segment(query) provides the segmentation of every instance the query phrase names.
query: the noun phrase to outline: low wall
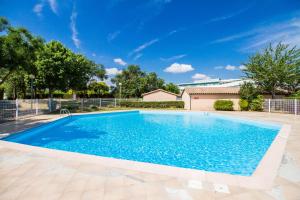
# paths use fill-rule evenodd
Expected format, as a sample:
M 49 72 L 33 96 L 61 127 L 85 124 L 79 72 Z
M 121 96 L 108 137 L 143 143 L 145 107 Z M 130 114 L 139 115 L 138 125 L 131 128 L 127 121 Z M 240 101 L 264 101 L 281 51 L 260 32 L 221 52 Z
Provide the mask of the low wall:
M 216 94 L 214 95 L 191 95 L 191 110 L 195 110 L 210 111 L 215 110 L 214 108 L 214 104 L 216 100 L 229 100 L 233 101 L 234 105 L 234 110 L 240 110 L 239 103 L 239 99 L 240 99 L 239 95 L 221 94 Z
M 177 100 L 177 96 L 175 95 L 170 94 L 165 92 L 160 91 L 156 91 L 158 92 L 155 92 L 148 94 L 144 96 L 143 97 L 143 101 L 149 102 L 160 101 L 175 101 Z

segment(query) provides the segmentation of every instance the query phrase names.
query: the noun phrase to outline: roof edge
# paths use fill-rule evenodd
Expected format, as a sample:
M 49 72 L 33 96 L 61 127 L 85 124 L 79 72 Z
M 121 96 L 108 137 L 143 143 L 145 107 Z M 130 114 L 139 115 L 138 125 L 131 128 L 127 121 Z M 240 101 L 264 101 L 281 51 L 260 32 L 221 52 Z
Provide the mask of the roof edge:
M 169 94 L 174 95 L 178 97 L 180 97 L 180 94 L 173 93 L 165 90 L 163 89 L 155 89 L 157 90 L 153 90 L 149 92 L 141 94 L 143 95 L 141 96 L 143 96 L 154 93 L 159 91 L 164 92 Z

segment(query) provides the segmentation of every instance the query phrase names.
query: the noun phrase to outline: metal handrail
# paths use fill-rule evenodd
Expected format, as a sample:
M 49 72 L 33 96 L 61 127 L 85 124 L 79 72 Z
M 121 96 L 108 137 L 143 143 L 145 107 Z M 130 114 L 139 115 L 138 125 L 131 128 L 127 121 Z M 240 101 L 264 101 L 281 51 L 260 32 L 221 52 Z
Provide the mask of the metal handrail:
M 69 116 L 72 116 L 71 112 L 67 109 L 61 109 L 60 111 L 60 115 L 65 114 Z

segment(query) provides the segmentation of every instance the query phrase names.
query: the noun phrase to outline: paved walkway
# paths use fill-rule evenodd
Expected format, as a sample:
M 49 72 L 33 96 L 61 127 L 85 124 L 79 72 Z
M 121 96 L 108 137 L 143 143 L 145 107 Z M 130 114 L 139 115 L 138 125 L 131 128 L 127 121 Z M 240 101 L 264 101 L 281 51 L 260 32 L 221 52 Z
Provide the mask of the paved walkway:
M 274 181 L 272 188 L 265 190 L 253 190 L 222 184 L 222 180 L 218 183 L 201 182 L 194 179 L 186 179 L 160 175 L 109 167 L 85 161 L 78 161 L 71 158 L 55 158 L 35 152 L 27 152 L 6 147 L 0 145 L 0 199 L 6 200 L 11 199 L 94 199 L 153 199 L 157 200 L 162 199 L 208 199 L 259 200 L 278 199 L 287 200 L 300 200 L 300 116 L 287 115 L 281 114 L 258 113 L 244 112 L 224 112 L 224 114 L 247 117 L 253 119 L 270 121 L 291 124 L 292 128 L 286 148 L 284 157 L 277 176 Z M 0 125 L 0 135 L 7 132 L 16 131 L 43 123 L 58 117 L 53 115 L 47 115 L 20 121 L 16 123 L 9 123 Z

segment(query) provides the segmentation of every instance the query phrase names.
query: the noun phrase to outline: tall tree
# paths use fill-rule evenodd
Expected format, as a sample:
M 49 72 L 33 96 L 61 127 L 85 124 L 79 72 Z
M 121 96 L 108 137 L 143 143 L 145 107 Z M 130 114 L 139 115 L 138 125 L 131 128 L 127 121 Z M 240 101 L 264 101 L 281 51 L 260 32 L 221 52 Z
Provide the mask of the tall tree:
M 107 83 L 102 82 L 98 82 L 94 80 L 92 80 L 88 86 L 88 96 L 91 97 L 102 97 L 109 94 L 109 87 L 105 84 Z
M 106 77 L 105 71 L 103 66 L 95 64 L 94 62 L 89 60 L 83 55 L 74 53 L 59 42 L 55 41 L 51 41 L 45 45 L 42 51 L 38 55 L 37 60 L 35 63 L 38 72 L 37 81 L 37 86 L 41 89 L 48 89 L 50 97 L 54 90 L 59 90 L 63 91 L 72 90 L 83 90 L 87 89 L 88 82 L 95 77 L 102 80 Z
M 164 90 L 166 90 L 173 93 L 178 94 L 180 93 L 180 90 L 178 86 L 172 83 L 167 83 L 169 84 L 166 84 L 164 88 L 166 89 Z
M 279 90 L 286 91 L 290 93 L 294 92 L 299 89 L 300 85 L 300 50 L 295 47 L 291 48 L 287 45 L 280 43 L 274 47 L 270 44 L 262 53 L 258 53 L 250 57 L 249 62 L 245 64 L 246 67 L 244 71 L 247 77 L 255 81 L 256 84 L 263 90 L 272 94 L 272 98 L 276 98 L 275 97 Z
M 11 27 L 6 19 L 0 17 L 0 32 L 3 32 L 0 36 L 0 66 L 1 72 L 0 80 L 0 85 L 4 83 L 8 79 L 10 75 L 18 70 L 23 70 L 29 73 L 35 73 L 36 71 L 33 63 L 35 62 L 37 53 L 43 46 L 43 41 L 40 37 L 36 37 L 32 35 L 29 31 L 23 28 L 17 28 Z
M 86 88 L 87 86 L 89 81 L 94 79 L 95 78 L 100 79 L 98 80 L 103 80 L 107 78 L 106 72 L 103 65 L 94 63 L 93 61 L 89 60 L 84 56 L 80 54 L 71 54 L 71 62 L 68 69 L 66 70 L 68 71 L 67 75 L 68 85 L 68 89 L 77 90 L 87 89 Z
M 39 52 L 37 61 L 35 62 L 38 72 L 37 81 L 38 81 L 37 85 L 41 88 L 49 90 L 50 97 L 53 91 L 54 90 L 59 90 L 66 91 L 68 84 L 68 73 L 71 73 L 69 69 L 73 65 L 72 60 L 73 56 L 71 51 L 63 46 L 60 42 L 55 41 L 51 41 L 44 46 L 43 51 Z
M 143 80 L 145 81 L 141 82 L 145 85 L 143 85 L 143 89 L 142 93 L 148 92 L 156 89 L 163 89 L 164 87 L 164 80 L 158 77 L 156 73 L 155 72 L 151 72 L 147 74 L 146 75 Z
M 149 92 L 156 89 L 165 89 L 172 92 L 177 93 L 179 93 L 179 88 L 175 85 L 171 83 L 165 85 L 164 80 L 158 77 L 156 73 L 154 72 L 147 73 L 141 70 L 139 66 L 135 65 L 130 65 L 125 69 L 121 73 L 117 75 L 111 80 L 115 85 L 116 86 L 112 89 L 114 93 L 119 95 L 121 87 L 122 87 L 122 97 L 129 98 L 139 98 L 144 93 Z M 120 83 L 122 84 L 120 87 Z
M 146 75 L 145 72 L 141 71 L 140 67 L 136 65 L 129 65 L 127 68 L 122 71 L 122 73 L 118 74 L 111 80 L 116 86 L 116 92 L 119 93 L 120 89 L 120 82 L 122 85 L 122 97 L 129 98 L 133 98 L 140 97 L 144 90 L 144 85 L 145 81 L 144 79 Z
M 26 72 L 25 72 L 21 70 L 17 70 L 17 71 L 11 74 L 7 79 L 3 85 L 5 89 L 7 97 L 10 99 L 22 98 L 26 98 L 26 94 L 27 84 L 26 79 L 27 77 Z

